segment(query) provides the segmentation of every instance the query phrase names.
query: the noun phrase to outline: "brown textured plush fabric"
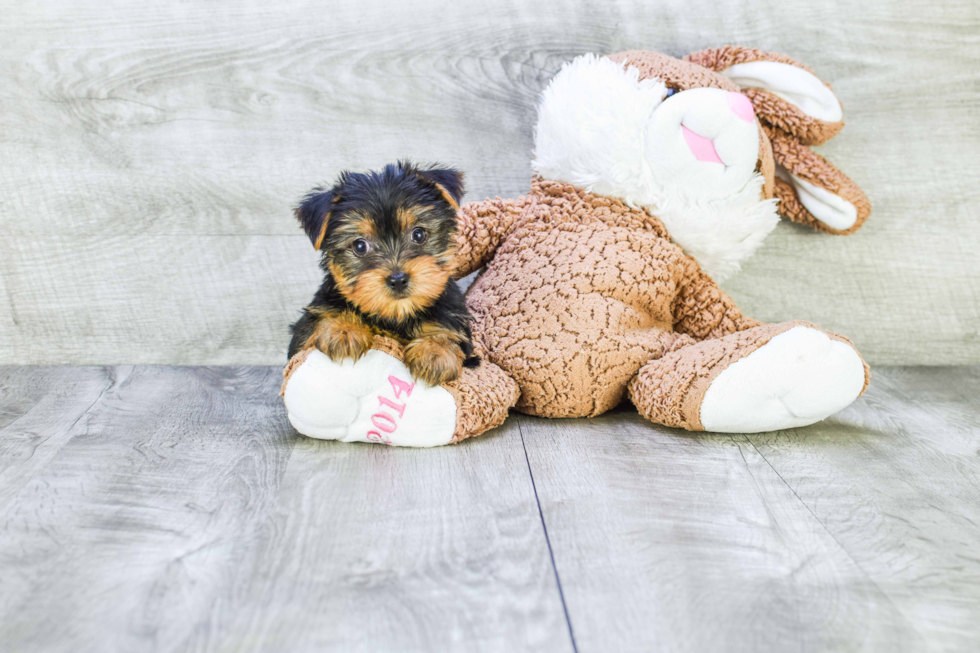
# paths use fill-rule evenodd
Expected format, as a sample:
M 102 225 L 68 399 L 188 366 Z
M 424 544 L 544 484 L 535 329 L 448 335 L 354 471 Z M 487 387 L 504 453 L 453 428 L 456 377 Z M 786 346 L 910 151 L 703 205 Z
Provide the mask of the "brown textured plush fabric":
M 718 374 L 740 359 L 750 354 L 779 334 L 797 326 L 818 327 L 802 320 L 759 326 L 713 340 L 707 340 L 671 353 L 643 367 L 629 385 L 629 396 L 642 416 L 656 423 L 696 431 L 703 430 L 700 418 L 700 408 L 708 387 Z M 865 365 L 865 389 L 870 379 L 870 369 Z M 851 344 L 845 337 L 829 334 L 831 338 Z
M 463 207 L 464 213 L 503 227 L 496 253 L 466 295 L 475 319 L 474 335 L 485 349 L 485 356 L 515 379 L 522 393 L 515 407 L 522 412 L 547 417 L 595 416 L 619 404 L 627 391 L 645 416 L 659 423 L 700 430 L 697 408 L 710 380 L 728 365 L 755 350 L 779 332 L 801 323 L 766 325 L 747 317 L 701 268 L 696 261 L 671 242 L 661 222 L 644 211 L 628 207 L 617 199 L 591 194 L 572 185 L 535 178 L 529 194 L 512 203 L 493 200 Z M 523 213 L 515 216 L 514 206 L 523 207 Z M 470 233 L 481 232 L 471 224 Z
M 678 247 L 671 243 L 661 222 L 644 211 L 630 208 L 615 198 L 594 195 L 564 183 L 534 179 L 530 194 L 520 200 L 526 212 L 512 222 L 492 260 L 467 292 L 467 302 L 475 317 L 477 338 L 484 344 L 487 358 L 516 379 L 522 393 L 516 407 L 523 412 L 548 417 L 595 416 L 620 403 L 630 380 L 644 364 L 697 339 L 715 338 L 760 324 L 742 315 L 731 299 Z M 501 205 L 497 199 L 467 209 L 497 223 L 488 207 Z
M 697 340 L 717 338 L 760 325 L 759 321 L 743 315 L 732 299 L 718 287 L 716 283 L 704 272 L 693 258 L 685 257 L 683 263 L 685 280 L 673 300 L 672 309 L 675 331 L 693 336 Z
M 819 145 L 826 142 L 838 134 L 844 126 L 843 120 L 832 123 L 826 122 L 806 115 L 802 110 L 765 89 L 744 89 L 743 94 L 750 99 L 756 112 L 765 122 L 782 129 L 796 137 L 802 143 L 809 145 Z
M 834 229 L 819 221 L 810 214 L 799 200 L 795 191 L 788 182 L 777 179 L 776 192 L 780 200 L 780 213 L 791 220 L 805 224 L 824 232 L 837 235 L 848 235 L 858 230 L 870 216 L 871 206 L 866 196 L 854 182 L 837 168 L 784 131 L 775 127 L 767 127 L 766 131 L 770 140 L 775 161 L 797 177 L 830 191 L 851 203 L 857 210 L 857 217 L 854 224 L 847 230 Z
M 744 94 L 752 101 L 758 115 L 771 124 L 787 131 L 797 137 L 806 145 L 819 145 L 836 136 L 844 126 L 844 121 L 827 122 L 809 116 L 797 107 L 774 94 L 760 89 L 745 89 Z M 686 56 L 685 61 L 719 72 L 737 64 L 759 61 L 771 61 L 791 65 L 816 75 L 810 68 L 784 55 L 755 49 L 735 46 L 724 47 L 699 51 Z M 831 84 L 823 83 L 832 90 Z
M 485 360 L 477 367 L 472 369 L 464 368 L 459 379 L 443 386 L 453 395 L 457 407 L 456 426 L 453 436 L 453 443 L 480 434 L 503 423 L 507 418 L 510 407 L 516 403 L 520 394 L 517 383 L 496 365 Z
M 617 63 L 624 63 L 638 69 L 641 79 L 655 77 L 663 81 L 668 86 L 681 91 L 695 88 L 718 88 L 724 90 L 738 92 L 739 88 L 734 82 L 710 68 L 655 52 L 642 50 L 633 50 L 609 55 L 609 59 Z
M 464 204 L 457 215 L 457 251 L 454 261 L 456 278 L 461 278 L 486 265 L 501 242 L 516 221 L 523 215 L 528 198 L 522 197 L 517 199 L 507 200 L 496 199 Z
M 720 72 L 734 65 L 756 61 L 771 61 L 789 64 L 815 74 L 813 70 L 806 66 L 785 55 L 764 51 L 759 49 L 728 45 L 699 51 L 686 55 L 683 60 L 714 71 Z

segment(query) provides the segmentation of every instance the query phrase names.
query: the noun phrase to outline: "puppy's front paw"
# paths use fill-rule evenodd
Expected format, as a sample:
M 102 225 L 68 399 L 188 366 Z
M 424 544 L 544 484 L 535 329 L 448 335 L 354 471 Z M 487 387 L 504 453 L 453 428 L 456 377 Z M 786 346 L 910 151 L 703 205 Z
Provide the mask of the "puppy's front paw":
M 317 348 L 335 362 L 340 362 L 346 358 L 357 360 L 371 349 L 374 337 L 370 329 L 362 323 L 343 320 L 334 320 L 317 335 L 316 342 Z
M 461 373 L 464 356 L 460 346 L 447 337 L 443 336 L 419 338 L 410 342 L 405 349 L 405 362 L 414 378 L 433 386 L 454 381 Z

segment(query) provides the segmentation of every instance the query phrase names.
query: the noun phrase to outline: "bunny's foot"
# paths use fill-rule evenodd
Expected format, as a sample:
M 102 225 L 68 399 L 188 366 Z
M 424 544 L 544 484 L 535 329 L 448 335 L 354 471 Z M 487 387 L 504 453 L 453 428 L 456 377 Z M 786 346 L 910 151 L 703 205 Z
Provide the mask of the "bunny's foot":
M 630 383 L 629 390 L 633 402 L 644 417 L 658 423 L 694 430 L 725 432 L 760 432 L 805 426 L 826 418 L 847 406 L 863 392 L 869 377 L 868 369 L 851 343 L 843 337 L 825 332 L 806 322 L 790 322 L 781 324 L 760 326 L 715 340 L 709 340 L 685 347 L 646 365 Z

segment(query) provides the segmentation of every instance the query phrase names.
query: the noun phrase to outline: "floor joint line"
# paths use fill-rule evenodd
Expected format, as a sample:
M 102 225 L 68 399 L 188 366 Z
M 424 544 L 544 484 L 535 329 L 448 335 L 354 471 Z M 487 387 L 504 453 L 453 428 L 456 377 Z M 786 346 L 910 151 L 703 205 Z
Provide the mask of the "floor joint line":
M 573 652 L 578 653 L 577 645 L 564 594 L 551 543 L 536 486 L 525 443 L 523 431 L 519 417 L 517 423 L 527 466 L 542 527 L 547 546 L 552 568 L 556 582 L 563 611 L 568 629 Z

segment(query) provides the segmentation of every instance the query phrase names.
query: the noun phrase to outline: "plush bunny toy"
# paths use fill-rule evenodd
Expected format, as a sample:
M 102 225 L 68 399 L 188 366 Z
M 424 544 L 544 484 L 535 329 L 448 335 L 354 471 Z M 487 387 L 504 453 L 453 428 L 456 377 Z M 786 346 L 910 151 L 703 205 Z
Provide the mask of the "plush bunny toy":
M 831 139 L 842 127 L 841 105 L 831 90 L 807 68 L 787 57 L 750 49 L 727 47 L 694 53 L 682 60 L 643 50 L 603 57 L 584 55 L 565 65 L 543 94 L 536 131 L 535 176 L 527 196 L 465 204 L 459 214 L 457 277 L 485 268 L 467 292 L 467 303 L 475 317 L 474 342 L 484 362 L 449 385 L 430 387 L 412 380 L 400 359 L 400 343 L 377 336 L 374 349 L 358 362 L 335 363 L 314 348 L 297 354 L 286 368 L 283 392 L 289 418 L 298 431 L 311 437 L 415 446 L 444 444 L 482 433 L 504 421 L 509 408 L 544 417 L 599 416 L 628 396 L 642 415 L 654 423 L 691 430 L 757 432 L 811 425 L 848 405 L 865 390 L 870 371 L 849 340 L 802 321 L 765 325 L 744 315 L 714 281 L 736 272 L 783 216 L 832 234 L 851 234 L 867 219 L 871 205 L 853 182 L 806 146 Z

